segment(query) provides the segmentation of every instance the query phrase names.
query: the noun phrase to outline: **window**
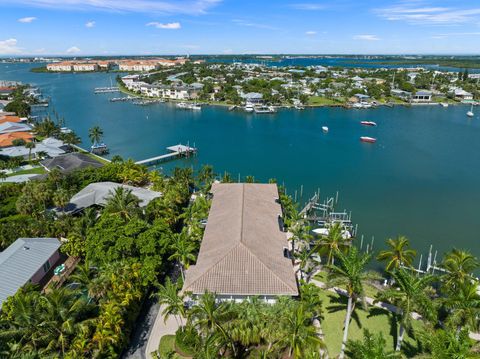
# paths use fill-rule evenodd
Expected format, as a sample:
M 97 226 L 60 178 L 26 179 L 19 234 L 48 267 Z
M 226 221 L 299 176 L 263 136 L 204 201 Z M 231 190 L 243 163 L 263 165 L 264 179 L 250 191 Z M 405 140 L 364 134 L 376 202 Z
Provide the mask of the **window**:
M 51 267 L 49 261 L 48 261 L 44 263 L 43 267 L 44 273 L 48 272 L 48 271 L 50 268 Z

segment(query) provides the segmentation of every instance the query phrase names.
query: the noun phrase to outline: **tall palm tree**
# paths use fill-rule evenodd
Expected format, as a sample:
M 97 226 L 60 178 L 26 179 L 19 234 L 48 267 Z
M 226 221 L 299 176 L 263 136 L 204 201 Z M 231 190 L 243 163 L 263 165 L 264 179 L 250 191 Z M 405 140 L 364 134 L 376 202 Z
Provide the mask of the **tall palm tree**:
M 475 342 L 469 338 L 469 332 L 466 328 L 458 332 L 455 331 L 448 328 L 444 329 L 436 329 L 428 328 L 427 330 L 420 332 L 418 336 L 426 355 L 419 355 L 419 358 L 431 358 L 448 359 L 452 358 L 459 359 L 479 358 L 480 354 L 480 344 Z
M 198 178 L 199 182 L 203 184 L 203 191 L 206 192 L 210 189 L 212 183 L 216 175 L 215 174 L 211 165 L 205 165 L 203 166 L 202 166 L 198 173 Z
M 186 313 L 183 300 L 183 296 L 178 293 L 178 288 L 177 284 L 173 283 L 169 277 L 167 277 L 164 285 L 159 284 L 157 296 L 159 300 L 159 304 L 164 306 L 162 313 L 165 323 L 170 315 L 174 315 L 176 319 L 183 327 L 184 324 L 182 319 L 186 317 Z
M 110 191 L 106 199 L 107 202 L 104 211 L 107 213 L 114 215 L 118 215 L 125 220 L 128 220 L 139 213 L 139 204 L 140 202 L 139 198 L 132 194 L 132 190 L 119 186 L 112 192 Z
M 416 251 L 408 248 L 409 246 L 409 240 L 404 236 L 399 236 L 393 239 L 389 238 L 386 242 L 389 248 L 389 249 L 380 251 L 377 257 L 377 260 L 387 262 L 386 267 L 386 271 L 390 271 L 398 268 L 403 265 L 410 268 L 416 255 Z
M 95 126 L 89 129 L 89 138 L 94 146 L 98 144 L 101 140 L 104 134 L 103 130 L 98 126 Z
M 314 248 L 315 251 L 323 255 L 327 254 L 327 265 L 334 265 L 335 258 L 335 254 L 344 251 L 348 248 L 350 241 L 344 238 L 343 232 L 343 228 L 341 224 L 337 222 L 330 227 L 327 235 L 322 236 L 318 243 Z
M 62 139 L 64 142 L 66 144 L 71 147 L 73 145 L 77 145 L 81 143 L 81 139 L 80 138 L 77 134 L 72 131 L 73 132 L 69 132 L 62 135 Z
M 32 141 L 25 143 L 25 149 L 26 147 L 29 151 L 28 158 L 29 161 L 31 161 L 31 157 L 32 151 L 36 146 L 34 142 Z
M 430 287 L 434 277 L 430 275 L 426 275 L 419 277 L 408 270 L 401 268 L 390 273 L 395 281 L 395 287 L 388 289 L 377 294 L 376 300 L 381 301 L 386 301 L 394 305 L 398 308 L 399 322 L 399 329 L 396 347 L 396 351 L 400 351 L 405 331 L 411 327 L 412 319 L 412 312 L 418 312 L 426 319 L 432 319 L 435 315 Z
M 172 246 L 173 254 L 169 258 L 169 260 L 177 260 L 180 265 L 181 272 L 183 280 L 185 278 L 185 271 L 189 266 L 191 262 L 195 261 L 196 258 L 195 253 L 197 249 L 196 245 L 188 237 L 185 229 L 180 233 L 174 234 L 175 240 L 174 244 Z
M 62 188 L 61 188 L 54 192 L 53 201 L 56 206 L 61 209 L 62 213 L 69 202 L 70 198 L 70 196 L 67 190 Z
M 445 287 L 453 291 L 468 278 L 471 277 L 472 272 L 478 268 L 479 268 L 480 264 L 476 257 L 467 251 L 454 249 L 445 255 L 441 265 L 447 272 L 442 279 Z
M 342 286 L 346 288 L 348 298 L 346 316 L 344 326 L 344 332 L 342 342 L 341 350 L 339 358 L 343 359 L 348 337 L 348 331 L 351 317 L 354 307 L 354 303 L 359 299 L 364 302 L 365 295 L 363 285 L 365 281 L 374 277 L 373 273 L 366 271 L 366 267 L 371 259 L 371 255 L 360 253 L 356 247 L 352 246 L 345 255 L 343 252 L 337 250 L 336 255 L 339 259 L 340 263 L 328 266 L 329 270 L 327 281 L 329 286 Z

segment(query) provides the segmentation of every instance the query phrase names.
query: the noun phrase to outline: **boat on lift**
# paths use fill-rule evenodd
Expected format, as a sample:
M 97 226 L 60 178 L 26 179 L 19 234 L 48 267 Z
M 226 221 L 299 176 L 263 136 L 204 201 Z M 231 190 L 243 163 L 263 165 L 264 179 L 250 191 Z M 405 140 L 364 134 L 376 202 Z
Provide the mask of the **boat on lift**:
M 361 142 L 370 143 L 374 143 L 378 140 L 376 138 L 365 136 L 361 136 L 360 139 Z
M 362 121 L 360 122 L 362 125 L 369 126 L 377 126 L 377 123 L 376 123 L 372 121 Z

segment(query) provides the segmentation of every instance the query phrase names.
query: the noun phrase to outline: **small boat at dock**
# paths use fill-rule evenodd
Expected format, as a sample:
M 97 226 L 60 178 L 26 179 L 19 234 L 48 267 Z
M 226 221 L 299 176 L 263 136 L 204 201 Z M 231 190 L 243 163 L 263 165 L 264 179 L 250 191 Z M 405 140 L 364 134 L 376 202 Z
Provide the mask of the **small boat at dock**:
M 449 104 L 447 103 L 440 103 L 441 106 L 445 108 L 449 107 Z
M 254 109 L 255 113 L 259 114 L 263 114 L 274 113 L 275 111 L 275 109 L 271 106 L 255 106 Z
M 378 140 L 376 138 L 365 136 L 361 136 L 360 139 L 361 142 L 370 143 L 374 143 Z
M 328 133 L 329 132 L 329 128 L 326 126 L 322 126 L 322 130 L 324 133 Z
M 181 102 L 176 105 L 177 108 L 192 110 L 201 110 L 201 106 L 195 103 L 189 103 Z
M 104 143 L 97 143 L 91 146 L 91 152 L 95 154 L 105 154 L 109 152 L 107 145 Z
M 362 121 L 360 122 L 362 125 L 369 126 L 377 126 L 377 123 L 376 123 L 372 121 Z

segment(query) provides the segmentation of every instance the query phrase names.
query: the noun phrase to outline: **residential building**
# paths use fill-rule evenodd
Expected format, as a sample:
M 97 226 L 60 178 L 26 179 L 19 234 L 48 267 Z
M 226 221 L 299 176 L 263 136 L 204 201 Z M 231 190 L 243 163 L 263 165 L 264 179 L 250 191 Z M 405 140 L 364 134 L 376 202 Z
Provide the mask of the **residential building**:
M 73 66 L 71 62 L 65 61 L 66 62 L 62 62 L 47 64 L 47 66 L 46 66 L 48 71 L 53 71 L 68 72 L 73 71 Z
M 254 296 L 271 303 L 276 301 L 277 296 L 298 296 L 298 289 L 286 235 L 283 231 L 282 212 L 276 184 L 246 184 L 242 183 L 228 184 L 215 183 L 212 187 L 213 198 L 204 235 L 196 264 L 188 268 L 182 291 L 192 293 L 193 300 L 207 291 L 217 294 L 219 300 L 241 301 Z
M 432 92 L 428 91 L 417 91 L 412 97 L 411 101 L 414 102 L 418 103 L 427 102 L 431 102 L 432 98 Z
M 395 97 L 397 97 L 404 100 L 408 100 L 411 99 L 412 95 L 412 93 L 398 89 L 392 89 L 391 91 L 391 95 Z
M 459 100 L 473 100 L 473 94 L 466 91 L 460 88 L 456 88 L 453 92 L 455 98 Z
M 1 253 L 0 251 L 0 309 L 2 304 L 8 297 L 13 295 L 23 286 L 28 283 L 40 284 L 43 280 L 55 266 L 60 259 L 59 249 L 61 245 L 60 241 L 55 238 L 19 238 Z
M 124 61 L 119 61 L 119 70 L 122 71 L 126 71 L 145 72 L 155 70 L 159 68 L 159 64 L 157 60 L 122 60 Z
M 29 126 L 25 124 L 15 122 L 11 122 L 7 121 L 6 122 L 0 123 L 0 134 L 3 134 L 15 132 L 27 132 L 32 130 L 33 129 Z
M 122 187 L 127 190 L 130 190 L 132 194 L 140 200 L 139 207 L 146 207 L 152 200 L 161 196 L 161 192 L 152 191 L 144 188 L 131 186 L 112 182 L 98 182 L 96 183 L 92 183 L 88 185 L 72 197 L 64 212 L 75 213 L 92 206 L 104 206 L 107 202 L 108 197 L 114 193 L 117 188 Z
M 84 62 L 80 63 L 73 63 L 73 71 L 78 72 L 85 72 L 96 71 L 100 68 L 99 67 L 97 64 L 98 63 L 88 62 L 82 63 Z
M 30 142 L 34 139 L 32 133 L 28 132 L 13 132 L 11 133 L 0 134 L 0 148 L 9 147 L 14 145 L 14 141 L 17 140 L 22 140 L 26 142 Z
M 61 172 L 65 173 L 84 168 L 91 167 L 98 168 L 103 166 L 103 164 L 97 160 L 83 153 L 70 153 L 68 154 L 62 155 L 52 158 L 43 160 L 40 164 L 48 171 L 55 169 L 59 169 Z

